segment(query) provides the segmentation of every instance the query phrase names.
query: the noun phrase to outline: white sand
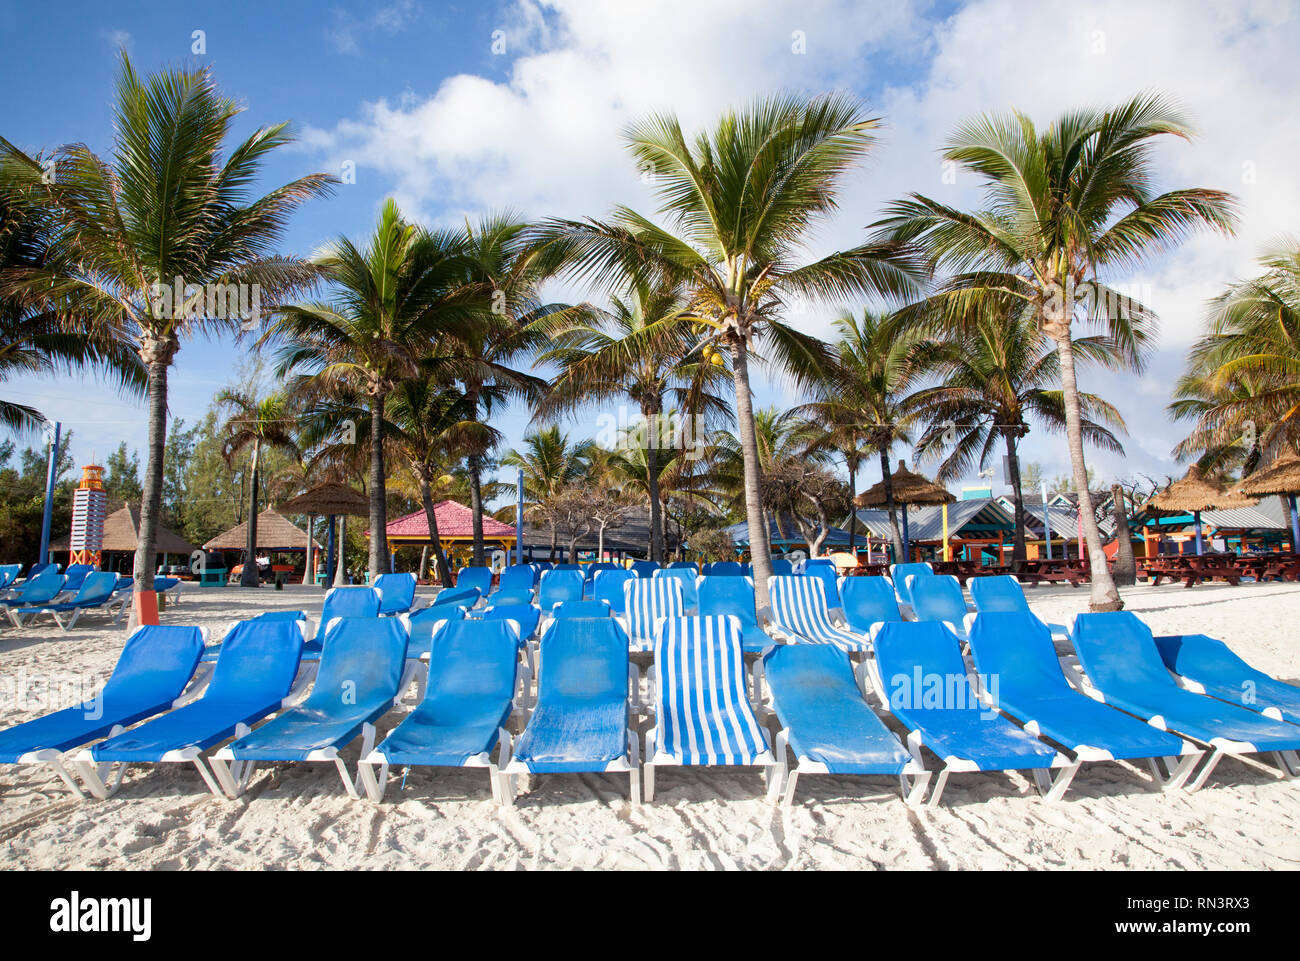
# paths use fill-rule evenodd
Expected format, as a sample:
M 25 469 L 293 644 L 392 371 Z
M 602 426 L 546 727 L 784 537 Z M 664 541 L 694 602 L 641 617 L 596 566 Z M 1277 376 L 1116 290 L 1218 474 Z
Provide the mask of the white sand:
M 761 774 L 692 769 L 659 773 L 656 802 L 633 810 L 626 801 L 627 776 L 573 775 L 537 777 L 513 810 L 501 811 L 490 799 L 484 771 L 415 770 L 402 788 L 399 771 L 382 806 L 347 799 L 332 765 L 273 765 L 259 769 L 247 795 L 236 802 L 211 797 L 194 769 L 179 764 L 132 768 L 117 796 L 106 802 L 76 801 L 56 777 L 34 767 L 0 769 L 0 866 L 11 868 L 433 868 L 594 867 L 617 868 L 1017 868 L 1294 868 L 1300 861 L 1300 783 L 1285 782 L 1271 765 L 1228 758 L 1199 793 L 1154 792 L 1145 767 L 1112 764 L 1084 767 L 1063 804 L 1045 804 L 1021 774 L 954 775 L 939 808 L 913 812 L 902 804 L 892 778 L 801 778 L 794 808 L 785 812 L 761 801 Z M 1201 631 L 1222 638 L 1258 668 L 1293 683 L 1300 681 L 1300 584 L 1139 588 L 1124 592 L 1130 609 L 1139 612 L 1158 633 Z M 64 636 L 51 626 L 0 634 L 3 673 L 85 670 L 107 675 L 124 639 L 123 631 L 93 623 Z M 296 586 L 285 591 L 191 590 L 163 621 L 206 625 L 218 635 L 239 612 L 274 606 L 319 610 L 321 591 Z M 1031 605 L 1046 620 L 1064 621 L 1087 606 L 1087 590 L 1064 587 L 1031 589 Z M 39 713 L 7 709 L 0 717 L 3 727 Z M 401 718 L 392 713 L 381 722 L 381 735 Z

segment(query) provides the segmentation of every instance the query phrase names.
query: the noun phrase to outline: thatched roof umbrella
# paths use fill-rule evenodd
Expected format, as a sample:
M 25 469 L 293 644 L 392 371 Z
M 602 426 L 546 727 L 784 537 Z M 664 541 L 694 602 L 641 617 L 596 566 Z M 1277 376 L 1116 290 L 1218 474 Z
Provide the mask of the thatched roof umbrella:
M 367 516 L 369 512 L 369 502 L 366 496 L 348 485 L 337 482 L 328 481 L 317 485 L 278 506 L 279 511 L 286 514 L 298 513 L 331 518 L 330 537 L 326 566 L 327 570 L 335 566 L 335 547 L 333 518 L 351 515 Z M 314 566 L 310 539 L 303 583 L 310 584 Z M 342 584 L 344 580 L 342 553 L 340 549 L 334 581 L 335 585 Z M 339 542 L 343 538 L 340 531 Z
M 1149 512 L 1160 515 L 1192 514 L 1195 522 L 1195 535 L 1196 553 L 1199 557 L 1203 552 L 1201 510 L 1220 510 L 1255 506 L 1258 500 L 1224 488 L 1203 477 L 1194 464 L 1182 479 L 1174 482 L 1148 499 L 1144 506 Z
M 903 505 L 903 547 L 904 561 L 909 555 L 909 540 L 907 506 L 911 504 L 926 505 L 947 504 L 955 501 L 956 497 L 943 487 L 906 468 L 905 462 L 900 460 L 898 467 L 889 477 L 894 502 Z M 867 508 L 887 506 L 888 501 L 884 479 L 854 498 L 855 507 Z
M 1296 495 L 1300 492 L 1300 455 L 1291 450 L 1275 458 L 1269 466 L 1257 470 L 1239 484 L 1237 490 L 1242 493 L 1254 496 L 1285 495 L 1289 506 L 1292 535 L 1292 553 L 1300 553 L 1300 516 L 1298 516 Z

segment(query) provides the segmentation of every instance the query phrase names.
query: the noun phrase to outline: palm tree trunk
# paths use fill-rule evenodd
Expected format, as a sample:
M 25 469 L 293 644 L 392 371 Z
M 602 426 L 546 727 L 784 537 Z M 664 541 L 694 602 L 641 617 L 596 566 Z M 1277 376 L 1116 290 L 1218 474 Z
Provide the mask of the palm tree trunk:
M 380 574 L 386 572 L 388 565 L 388 547 L 386 533 L 386 501 L 383 438 L 383 424 L 385 401 L 383 393 L 372 396 L 371 409 L 371 460 L 369 502 L 370 510 L 370 537 L 368 567 L 372 584 Z
M 770 609 L 768 582 L 772 575 L 772 565 L 770 544 L 767 536 L 761 494 L 761 471 L 749 381 L 747 347 L 742 337 L 737 336 L 731 341 L 730 348 L 733 365 L 733 379 L 736 396 L 737 424 L 743 459 L 747 525 L 749 534 L 752 569 L 756 591 L 756 606 L 761 615 Z
M 1109 570 L 1088 487 L 1087 469 L 1084 456 L 1081 423 L 1082 419 L 1072 347 L 1067 321 L 1065 331 L 1057 340 L 1066 422 L 1066 431 L 1081 521 L 1090 562 L 1090 609 L 1095 612 L 1122 610 L 1123 604 Z
M 853 502 L 853 498 L 856 497 L 856 464 L 850 459 L 847 464 L 850 490 L 849 542 L 848 547 L 849 553 L 856 554 L 856 507 Z
M 885 449 L 881 449 L 879 453 L 887 508 L 890 522 L 892 547 L 895 564 L 908 562 L 903 556 L 903 546 L 901 532 L 898 521 L 896 505 L 894 501 L 890 469 L 889 452 Z
M 426 476 L 421 475 L 417 477 L 422 505 L 426 515 L 428 530 L 440 579 L 443 587 L 448 588 L 452 587 L 452 579 L 447 558 L 443 552 L 441 545 L 440 533 L 438 528 L 430 484 Z
M 643 416 L 647 417 L 648 429 L 648 444 L 646 452 L 647 476 L 650 505 L 650 530 L 649 559 L 660 563 L 664 561 L 665 547 L 665 539 L 662 506 L 660 502 L 660 489 L 658 473 L 658 453 L 656 443 L 656 431 L 650 418 L 656 417 L 655 411 L 642 409 Z
M 1009 432 L 1004 435 L 1011 481 L 1014 510 L 1013 569 L 1019 570 L 1027 556 L 1025 539 L 1026 519 L 1016 437 Z
M 245 561 L 241 572 L 240 587 L 260 588 L 260 573 L 256 561 L 258 494 L 260 440 L 255 438 L 250 467 L 250 510 L 246 533 Z
M 1134 586 L 1136 582 L 1136 561 L 1133 553 L 1132 542 L 1127 510 L 1122 487 L 1118 484 L 1113 484 L 1111 489 L 1117 542 L 1117 550 L 1113 574 L 1117 586 Z
M 481 455 L 474 453 L 467 457 L 470 486 L 470 494 L 472 517 L 472 535 L 473 539 L 472 556 L 472 565 L 481 567 L 485 565 L 485 551 L 482 516 L 481 471 Z
M 148 366 L 147 394 L 149 407 L 148 436 L 148 457 L 143 484 L 139 533 L 134 562 L 134 592 L 139 593 L 153 590 L 157 535 L 160 517 L 163 482 L 163 465 L 165 448 L 168 381 L 168 369 L 176 347 L 175 340 L 161 341 L 146 339 L 141 352 Z M 133 611 L 131 627 L 135 627 Z

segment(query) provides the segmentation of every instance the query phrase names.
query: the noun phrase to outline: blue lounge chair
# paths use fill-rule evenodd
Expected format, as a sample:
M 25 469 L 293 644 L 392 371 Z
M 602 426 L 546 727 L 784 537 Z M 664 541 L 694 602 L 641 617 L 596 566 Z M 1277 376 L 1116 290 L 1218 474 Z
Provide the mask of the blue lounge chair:
M 797 759 L 797 767 L 788 770 L 783 800 L 786 805 L 791 805 L 800 774 L 897 775 L 905 802 L 914 807 L 922 802 L 932 776 L 917 759 L 911 757 L 864 700 L 847 653 L 829 645 L 793 645 L 776 646 L 764 658 L 771 707 L 782 727 L 775 739 L 775 757 L 785 760 L 787 746 Z
M 523 564 L 506 566 L 501 573 L 498 582 L 496 593 L 527 592 L 531 594 L 535 588 L 539 573 L 533 565 Z M 493 603 L 497 603 L 494 598 Z
M 435 607 L 449 605 L 459 606 L 467 610 L 473 608 L 478 602 L 481 596 L 477 587 L 454 587 L 441 589 L 434 595 L 431 605 Z
M 463 620 L 466 616 L 466 609 L 453 605 L 430 606 L 415 612 L 408 617 L 409 637 L 407 652 L 407 659 L 418 659 L 430 652 L 432 636 L 448 623 Z
M 629 722 L 628 694 L 629 684 L 628 639 L 616 618 L 555 620 L 542 641 L 542 670 L 539 678 L 537 703 L 510 761 L 501 774 L 503 803 L 512 804 L 516 793 L 515 778 L 522 773 L 626 772 L 630 779 L 631 804 L 639 804 L 639 741 Z
M 673 562 L 668 565 L 668 570 L 688 570 L 696 575 L 700 574 L 699 566 L 694 562 L 682 561 Z
M 833 623 L 827 605 L 822 584 L 819 579 L 799 575 L 773 576 L 769 585 L 773 623 L 773 628 L 795 643 L 810 643 L 833 644 L 848 652 L 864 652 L 870 649 L 869 637 Z
M 511 737 L 505 726 L 514 710 L 514 697 L 518 679 L 520 635 L 509 620 L 472 620 L 450 623 L 434 640 L 429 663 L 429 682 L 418 706 L 372 751 L 362 757 L 358 776 L 372 802 L 381 802 L 391 765 L 487 768 L 493 800 L 502 801 L 498 769 L 510 759 Z M 499 748 L 498 762 L 491 759 L 493 748 Z
M 650 578 L 631 579 L 625 583 L 625 621 L 631 651 L 640 653 L 653 651 L 659 623 L 666 618 L 676 618 L 685 615 L 685 610 L 680 581 L 676 578 Z
M 22 569 L 22 564 L 9 564 L 5 565 L 0 565 L 0 593 L 7 591 L 17 580 L 21 573 Z
M 1081 613 L 1074 622 L 1073 644 L 1092 688 L 1085 693 L 1141 717 L 1156 726 L 1210 745 L 1213 751 L 1187 788 L 1192 791 L 1201 788 L 1224 755 L 1271 752 L 1286 777 L 1300 776 L 1300 726 L 1272 720 L 1246 708 L 1182 689 L 1166 668 L 1149 628 L 1131 612 Z
M 646 733 L 645 792 L 647 803 L 653 801 L 657 766 L 763 766 L 768 801 L 775 801 L 784 782 L 785 763 L 773 755 L 764 730 L 754 716 L 746 690 L 739 624 L 733 617 L 672 617 L 662 623 L 654 651 L 656 672 L 654 704 L 655 726 Z
M 1030 733 L 1048 738 L 1066 747 L 1081 763 L 1120 760 L 1147 759 L 1154 777 L 1165 786 L 1178 787 L 1185 783 L 1203 753 L 1190 743 L 1095 701 L 1070 686 L 1062 670 L 1048 628 L 1029 611 L 980 613 L 974 619 L 970 634 L 971 653 L 981 677 L 997 679 L 987 687 L 996 700 L 996 707 L 1020 721 Z
M 111 572 L 93 572 L 85 577 L 75 596 L 68 600 L 57 601 L 41 606 L 11 610 L 11 617 L 21 627 L 42 614 L 49 614 L 65 634 L 73 628 L 82 614 L 91 611 L 104 611 L 114 623 L 119 620 L 126 606 L 125 599 L 114 598 L 117 576 Z M 71 614 L 65 623 L 61 615 Z M 113 605 L 117 605 L 116 616 L 112 611 Z
M 504 591 L 499 590 L 486 598 L 489 604 L 497 606 L 506 606 L 529 605 L 533 604 L 536 592 L 532 589 L 512 589 Z
M 222 790 L 203 761 L 202 752 L 232 737 L 243 736 L 253 724 L 282 708 L 298 671 L 303 637 L 294 621 L 254 619 L 240 622 L 222 642 L 222 653 L 202 697 L 80 752 L 75 759 L 77 770 L 95 798 L 105 799 L 117 791 L 129 763 L 193 763 L 213 795 L 222 796 Z M 108 773 L 114 764 L 118 765 L 116 774 L 109 780 Z
M 456 574 L 455 588 L 462 588 L 473 587 L 478 589 L 480 596 L 486 596 L 490 593 L 493 575 L 490 567 L 482 566 L 468 566 L 463 568 Z
M 958 638 L 941 622 L 883 623 L 874 638 L 875 660 L 870 664 L 876 689 L 886 708 L 908 729 L 907 747 L 915 759 L 923 762 L 922 746 L 927 747 L 944 762 L 928 803 L 938 805 L 949 775 L 956 773 L 1019 770 L 1031 770 L 1040 793 L 1051 801 L 1062 796 L 1079 765 L 982 703 L 967 676 Z M 1053 782 L 1046 773 L 1054 768 L 1060 771 Z
M 833 562 L 824 558 L 814 558 L 807 561 L 804 568 L 803 576 L 816 578 L 822 582 L 828 608 L 832 610 L 842 607 L 842 602 L 839 594 L 837 572 Z
M 949 575 L 936 575 L 924 576 L 908 575 L 912 577 L 909 592 L 915 617 L 919 621 L 937 621 L 946 624 L 961 640 L 966 640 L 965 620 L 968 609 L 960 584 L 955 576 Z
M 0 601 L 5 607 L 10 621 L 17 627 L 21 627 L 21 623 L 15 615 L 18 612 L 38 609 L 52 603 L 63 590 L 65 579 L 62 575 L 49 570 L 29 579 L 20 586 L 12 597 Z
M 381 605 L 380 595 L 373 588 L 359 586 L 355 587 L 334 587 L 327 591 L 323 602 L 320 626 L 323 631 L 333 619 L 341 617 L 378 617 Z
M 683 602 L 686 614 L 695 615 L 698 602 L 696 586 L 696 580 L 698 576 L 693 569 L 677 568 L 659 569 L 653 573 L 652 579 L 658 579 L 669 578 L 677 580 L 681 586 Z
M 563 601 L 582 600 L 584 587 L 584 576 L 580 570 L 556 570 L 543 572 L 539 583 L 538 594 L 538 606 L 544 615 L 549 615 L 555 606 Z
M 309 659 L 309 649 L 311 650 L 310 657 L 318 658 L 320 647 L 319 641 L 314 641 L 314 629 L 304 610 L 273 610 L 264 612 L 245 620 L 264 622 L 287 621 L 297 624 L 304 644 L 304 649 L 299 656 L 304 659 Z M 228 626 L 222 641 L 206 646 L 201 659 L 205 663 L 214 663 L 218 660 L 225 636 L 229 636 L 242 621 L 234 621 Z
M 64 592 L 73 593 L 78 592 L 88 576 L 96 570 L 95 566 L 90 564 L 70 564 L 64 572 L 65 578 Z
M 906 581 L 908 576 L 930 576 L 934 574 L 933 568 L 929 563 L 923 562 L 890 565 L 890 576 L 899 600 L 903 603 L 912 604 Z
M 1204 635 L 1155 636 L 1154 640 L 1165 666 L 1180 677 L 1184 687 L 1248 708 L 1270 718 L 1300 724 L 1300 688 L 1278 680 L 1252 667 L 1237 655 L 1223 642 Z
M 613 615 L 610 605 L 605 600 L 584 600 L 576 601 L 570 600 L 558 603 L 552 611 L 552 617 L 556 619 L 565 619 L 599 617 L 609 617 Z
M 794 573 L 792 561 L 786 558 L 778 558 L 771 559 L 772 568 L 774 576 L 792 576 Z
M 75 706 L 0 731 L 0 764 L 42 764 L 51 768 L 78 797 L 86 796 L 64 764 L 65 752 L 105 736 L 114 736 L 134 723 L 167 710 L 180 699 L 195 672 L 204 643 L 204 633 L 199 627 L 140 626 L 128 639 L 105 686 L 94 698 Z
M 629 570 L 621 569 L 598 572 L 593 582 L 592 589 L 592 599 L 602 600 L 608 603 L 615 614 L 620 615 L 625 613 L 625 596 L 624 585 L 630 580 L 637 576 Z
M 662 567 L 659 562 L 646 560 L 636 560 L 631 565 L 630 570 L 639 577 L 648 578 L 652 577 L 654 572 Z
M 381 601 L 379 612 L 380 616 L 390 616 L 410 612 L 415 603 L 417 579 L 413 572 L 381 574 L 374 580 L 374 588 L 379 592 Z
M 339 751 L 359 735 L 363 736 L 362 757 L 368 755 L 375 741 L 375 722 L 392 708 L 399 697 L 406 657 L 407 627 L 400 618 L 350 617 L 331 622 L 325 634 L 318 675 L 308 698 L 257 729 L 215 752 L 209 759 L 217 780 L 229 798 L 236 798 L 248 784 L 257 761 L 333 761 L 350 797 L 360 796 Z M 230 762 L 241 765 L 232 772 Z
M 481 616 L 484 620 L 506 619 L 513 620 L 519 624 L 521 641 L 528 642 L 534 639 L 540 620 L 540 612 L 538 608 L 530 604 L 523 604 L 509 605 L 496 603 L 484 610 Z
M 708 576 L 744 576 L 745 572 L 742 570 L 742 566 L 739 562 L 731 561 L 719 561 L 710 565 L 708 571 L 706 572 Z
M 1031 612 L 1030 608 L 1022 586 L 1014 575 L 990 575 L 971 578 L 967 585 L 977 613 L 1018 612 Z M 1069 638 L 1069 629 L 1062 624 L 1048 623 L 1047 626 L 1053 635 L 1065 639 Z
M 742 651 L 747 654 L 762 654 L 776 644 L 775 640 L 762 629 L 757 620 L 754 586 L 750 578 L 724 575 L 720 576 L 711 574 L 701 577 L 697 587 L 699 616 L 734 616 L 740 624 Z
M 594 583 L 596 576 L 603 572 L 621 570 L 621 566 L 610 562 L 594 562 L 585 566 L 584 573 L 584 592 L 586 597 L 592 598 L 594 589 Z
M 893 586 L 887 578 L 879 576 L 852 576 L 844 578 L 840 586 L 842 609 L 849 628 L 856 632 L 869 635 L 876 624 L 903 620 Z

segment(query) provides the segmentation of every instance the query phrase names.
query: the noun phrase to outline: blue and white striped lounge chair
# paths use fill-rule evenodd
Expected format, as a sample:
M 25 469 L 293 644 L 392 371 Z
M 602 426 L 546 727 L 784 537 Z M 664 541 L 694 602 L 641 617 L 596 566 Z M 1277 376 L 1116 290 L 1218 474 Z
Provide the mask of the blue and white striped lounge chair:
M 228 739 L 246 734 L 251 726 L 284 706 L 298 669 L 303 637 L 295 621 L 254 619 L 240 622 L 222 642 L 222 653 L 203 696 L 156 718 L 79 752 L 74 760 L 82 779 L 95 797 L 104 800 L 117 791 L 129 763 L 193 763 L 213 795 L 221 796 L 223 792 L 203 761 L 202 752 Z M 115 763 L 118 771 L 111 779 L 107 776 Z
M 686 614 L 695 615 L 698 602 L 696 587 L 696 580 L 698 576 L 694 571 L 683 568 L 668 568 L 658 570 L 653 573 L 652 579 L 663 579 L 668 578 L 677 580 L 681 586 L 683 602 Z
M 875 687 L 884 706 L 908 729 L 907 745 L 914 758 L 923 762 L 922 747 L 927 747 L 944 762 L 928 803 L 938 805 L 950 774 L 1018 770 L 1031 770 L 1039 790 L 1049 801 L 1063 796 L 1079 765 L 982 703 L 968 677 L 958 638 L 940 621 L 881 623 L 874 638 L 875 661 L 870 662 Z M 1056 779 L 1049 779 L 1048 770 L 1059 769 Z
M 0 604 L 4 605 L 9 619 L 17 628 L 22 626 L 15 613 L 39 609 L 53 602 L 63 590 L 65 579 L 63 575 L 50 571 L 45 571 L 25 581 L 17 590 L 12 597 L 0 600 Z
M 487 768 L 493 801 L 502 801 L 498 767 L 509 761 L 512 741 L 506 725 L 514 709 L 514 696 L 518 678 L 520 636 L 513 621 L 501 619 L 452 622 L 439 633 L 433 644 L 429 662 L 429 682 L 418 706 L 376 748 L 360 759 L 359 778 L 372 802 L 381 802 L 391 765 Z M 491 759 L 492 750 L 499 749 L 498 761 Z
M 906 580 L 910 576 L 930 576 L 934 574 L 933 568 L 929 563 L 923 562 L 890 564 L 890 576 L 900 603 L 912 604 Z
M 609 617 L 613 615 L 610 605 L 605 600 L 583 600 L 577 601 L 569 600 L 557 604 L 552 612 L 552 617 L 556 619 L 588 618 L 593 617 Z
M 636 560 L 630 565 L 630 570 L 639 577 L 647 578 L 651 578 L 656 570 L 660 570 L 661 566 L 659 562 L 646 560 Z
M 650 578 L 629 579 L 625 585 L 625 621 L 631 651 L 635 653 L 647 653 L 654 650 L 658 624 L 664 619 L 684 616 L 685 610 L 680 581 L 675 578 Z
M 73 628 L 82 615 L 90 611 L 104 611 L 114 623 L 119 620 L 126 605 L 124 599 L 114 598 L 117 576 L 111 572 L 91 572 L 83 581 L 75 596 L 68 600 L 56 601 L 42 606 L 11 610 L 12 619 L 21 627 L 42 614 L 49 614 L 65 634 Z M 113 605 L 117 605 L 117 614 L 113 614 Z M 70 615 L 65 623 L 62 615 Z
M 773 628 L 794 643 L 824 643 L 833 644 L 848 652 L 864 652 L 870 650 L 870 641 L 868 637 L 832 623 L 821 580 L 801 575 L 774 576 L 769 584 Z
M 323 603 L 320 623 L 323 630 L 336 617 L 378 617 L 381 605 L 380 595 L 371 587 L 357 586 L 355 587 L 334 587 L 327 590 Z
M 752 578 L 709 574 L 701 577 L 697 583 L 698 611 L 700 616 L 735 616 L 740 623 L 742 651 L 747 654 L 762 654 L 776 644 L 775 640 L 762 629 L 757 620 L 755 594 Z
M 654 799 L 656 766 L 763 766 L 768 800 L 775 801 L 784 782 L 784 762 L 773 755 L 765 732 L 754 715 L 746 688 L 739 625 L 733 617 L 674 617 L 663 621 L 654 649 L 656 674 L 654 702 L 655 726 L 646 733 L 645 789 L 647 804 Z
M 603 600 L 608 603 L 615 614 L 620 615 L 625 613 L 625 596 L 624 585 L 637 576 L 629 570 L 620 569 L 598 572 L 593 580 L 592 591 L 592 599 Z
M 415 595 L 417 583 L 416 575 L 411 572 L 381 574 L 374 580 L 374 588 L 379 592 L 381 601 L 379 610 L 380 616 L 391 616 L 410 612 L 415 604 Z
M 955 576 L 949 575 L 934 575 L 917 577 L 912 575 L 909 591 L 915 616 L 918 621 L 937 621 L 946 624 L 961 640 L 966 640 L 965 620 L 968 610 L 960 584 Z
M 538 595 L 538 605 L 543 615 L 548 616 L 556 605 L 564 601 L 582 600 L 584 588 L 584 574 L 579 570 L 565 570 L 555 569 L 543 573 L 539 582 Z
M 1204 635 L 1155 636 L 1154 641 L 1166 667 L 1177 675 L 1181 685 L 1187 689 L 1239 705 L 1274 719 L 1300 724 L 1300 687 L 1285 683 L 1252 667 L 1231 650 L 1224 642 Z
M 235 798 L 246 788 L 257 762 L 334 762 L 350 798 L 359 798 L 358 790 L 339 752 L 359 735 L 363 738 L 361 757 L 368 755 L 374 744 L 375 722 L 396 704 L 406 659 L 407 627 L 402 618 L 351 617 L 332 621 L 326 630 L 318 675 L 307 700 L 210 755 L 211 770 L 228 797 Z M 228 765 L 233 761 L 238 765 L 233 771 Z
M 466 610 L 471 609 L 477 604 L 480 598 L 480 593 L 476 587 L 455 587 L 441 589 L 434 595 L 431 605 L 435 607 L 451 605 L 461 607 Z
M 816 578 L 822 582 L 828 608 L 832 610 L 841 608 L 842 604 L 837 585 L 837 573 L 833 563 L 829 559 L 821 558 L 814 558 L 807 561 L 804 568 L 803 576 Z
M 490 567 L 482 566 L 468 566 L 461 569 L 456 576 L 455 587 L 460 588 L 473 587 L 478 589 L 481 596 L 486 596 L 490 593 L 493 575 Z
M 1023 724 L 1028 732 L 1065 746 L 1082 763 L 1121 760 L 1146 759 L 1156 780 L 1164 786 L 1181 787 L 1204 753 L 1189 742 L 1091 699 L 1070 686 L 1063 672 L 1048 628 L 1029 611 L 980 613 L 974 619 L 970 633 L 971 654 L 981 677 L 997 680 L 985 688 L 996 700 L 996 707 Z
M 50 767 L 78 797 L 86 797 L 65 765 L 66 752 L 100 738 L 117 735 L 127 727 L 171 708 L 182 696 L 197 667 L 204 643 L 204 632 L 197 627 L 151 625 L 140 627 L 130 635 L 105 686 L 95 697 L 78 706 L 74 706 L 0 731 L 0 764 L 41 764 Z
M 887 578 L 880 576 L 851 576 L 843 578 L 840 584 L 842 607 L 848 626 L 854 631 L 869 635 L 875 624 L 903 620 L 893 586 Z
M 1090 686 L 1084 688 L 1088 695 L 1145 719 L 1148 723 L 1209 745 L 1213 751 L 1187 788 L 1192 792 L 1203 786 L 1224 755 L 1271 752 L 1286 778 L 1300 776 L 1300 726 L 1274 720 L 1241 706 L 1185 690 L 1178 685 L 1162 659 L 1149 627 L 1129 611 L 1086 613 L 1076 616 L 1073 634 L 1074 647 Z
M 639 741 L 629 722 L 629 666 L 627 637 L 616 618 L 555 620 L 542 640 L 538 699 L 524 732 L 515 745 L 513 757 L 502 772 L 502 797 L 505 804 L 512 804 L 516 793 L 515 779 L 519 774 L 596 772 L 627 773 L 630 779 L 630 798 L 633 805 L 639 804 Z
M 990 575 L 971 578 L 967 585 L 977 613 L 1020 612 L 1031 612 L 1030 608 L 1022 586 L 1014 575 Z M 1070 633 L 1068 628 L 1060 624 L 1048 623 L 1047 626 L 1053 635 L 1068 640 Z
M 797 767 L 788 770 L 783 796 L 784 804 L 791 805 L 800 774 L 888 775 L 898 777 L 904 799 L 911 807 L 921 804 L 932 776 L 916 758 L 912 758 L 865 701 L 847 654 L 831 645 L 778 645 L 764 657 L 771 708 L 782 727 L 775 739 L 775 757 L 785 760 L 787 746 L 797 759 Z
M 708 576 L 744 576 L 744 572 L 740 563 L 735 561 L 720 561 L 712 564 L 706 572 Z

